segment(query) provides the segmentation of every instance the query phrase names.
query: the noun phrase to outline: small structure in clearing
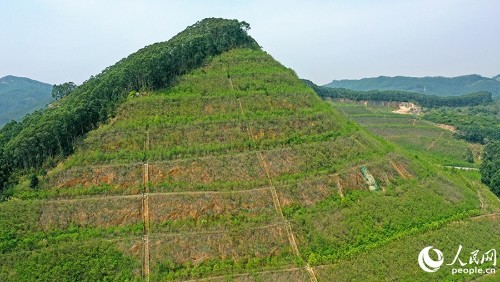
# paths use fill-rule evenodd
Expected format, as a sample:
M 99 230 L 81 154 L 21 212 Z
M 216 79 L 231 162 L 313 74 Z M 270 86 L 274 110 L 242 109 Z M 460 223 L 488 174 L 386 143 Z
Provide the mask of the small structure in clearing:
M 391 111 L 394 113 L 403 114 L 414 114 L 418 115 L 421 114 L 421 107 L 411 102 L 400 102 L 398 105 L 399 108 L 395 110 Z

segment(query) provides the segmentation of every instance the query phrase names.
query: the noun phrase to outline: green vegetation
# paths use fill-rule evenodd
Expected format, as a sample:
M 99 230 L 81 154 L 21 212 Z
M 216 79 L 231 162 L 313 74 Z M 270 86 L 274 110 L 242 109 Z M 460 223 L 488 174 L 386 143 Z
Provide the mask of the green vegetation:
M 489 186 L 494 194 L 500 197 L 500 141 L 494 141 L 485 146 L 484 153 L 484 158 L 480 168 L 481 174 L 481 178 L 482 182 Z
M 342 88 L 334 88 L 318 86 L 309 81 L 306 81 L 322 98 L 342 98 L 359 101 L 361 100 L 380 101 L 388 101 L 413 102 L 425 107 L 433 108 L 446 106 L 453 107 L 473 106 L 492 103 L 492 93 L 484 91 L 466 94 L 459 96 L 444 96 L 430 95 L 412 92 L 397 90 L 375 90 L 365 91 L 353 90 Z
M 230 230 L 215 233 L 175 234 L 168 236 L 152 236 L 152 245 L 156 246 L 151 255 L 152 259 L 152 280 L 166 280 L 194 278 L 241 273 L 273 269 L 288 268 L 296 264 L 296 259 L 293 255 L 286 236 L 285 226 L 279 224 L 244 230 Z
M 373 78 L 366 78 L 358 80 L 335 80 L 324 86 L 335 88 L 345 88 L 355 90 L 367 91 L 372 90 L 393 90 L 408 91 L 441 96 L 453 96 L 482 91 L 487 91 L 493 93 L 493 96 L 500 96 L 500 82 L 498 79 L 499 75 L 492 78 L 483 77 L 478 75 L 465 75 L 456 77 L 409 77 L 399 76 L 393 77 L 381 76 Z
M 453 108 L 444 107 L 430 110 L 425 114 L 424 118 L 433 122 L 452 125 L 457 129 L 456 137 L 463 139 L 469 142 L 486 144 L 482 157 L 483 161 L 480 168 L 482 176 L 482 180 L 497 196 L 500 195 L 500 164 L 498 160 L 500 160 L 500 151 L 499 147 L 500 139 L 500 100 L 496 100 L 494 104 L 481 106 Z
M 453 256 L 461 243 L 468 250 L 465 254 L 477 249 L 484 251 L 498 247 L 498 233 L 495 226 L 499 221 L 495 214 L 499 211 L 498 199 L 480 184 L 481 176 L 478 171 L 462 171 L 449 169 L 447 173 L 441 172 L 436 175 L 426 177 L 427 182 L 422 185 L 426 189 L 425 200 L 417 200 L 417 194 L 411 195 L 415 191 L 400 182 L 395 186 L 389 185 L 382 194 L 364 192 L 367 196 L 349 194 L 343 198 L 334 195 L 312 207 L 304 208 L 293 207 L 285 211 L 306 227 L 296 233 L 299 239 L 304 241 L 304 251 L 309 253 L 308 260 L 310 264 L 319 265 L 315 269 L 318 279 L 326 281 L 333 277 L 342 281 L 357 277 L 363 280 L 377 280 L 381 277 L 395 277 L 399 280 L 423 281 L 428 279 L 415 262 L 416 254 L 425 246 L 432 245 Z M 452 132 L 438 127 L 427 120 L 426 113 L 423 117 L 412 114 L 404 115 L 392 113 L 399 103 L 370 101 L 366 102 L 326 99 L 336 108 L 372 132 L 398 144 L 420 160 L 442 166 L 456 166 L 477 167 L 480 162 L 484 183 L 489 184 L 484 176 L 487 170 L 491 176 L 499 169 L 496 160 L 500 157 L 494 142 L 487 145 L 482 155 L 479 144 L 469 144 L 456 138 Z M 475 279 L 480 275 L 460 276 L 452 276 L 450 267 L 446 266 L 431 277 L 436 280 Z M 404 216 L 413 217 L 413 211 L 418 210 L 418 203 L 428 206 L 439 205 L 441 209 L 428 215 L 420 214 L 418 218 L 427 218 L 419 223 Z M 314 229 L 318 225 L 316 217 L 327 212 L 336 214 L 328 222 L 329 229 Z M 407 222 L 407 227 L 401 230 L 397 228 L 384 229 L 400 220 Z M 450 111 L 473 110 L 477 108 L 490 108 L 494 105 L 463 108 L 446 108 Z M 433 204 L 433 192 L 437 198 L 445 197 L 447 204 Z M 456 193 L 451 187 L 462 184 L 464 188 L 461 195 Z M 411 208 L 403 208 L 406 196 L 411 198 Z M 337 241 L 343 235 L 353 243 L 347 244 Z M 471 200 L 476 193 L 482 205 L 477 206 L 477 200 Z M 475 218 L 478 214 L 490 214 L 476 219 L 468 220 L 469 217 Z M 390 195 L 397 195 L 395 203 L 387 204 L 392 201 Z M 356 218 L 348 211 L 357 209 Z M 344 224 L 339 224 L 339 219 L 346 219 Z M 390 207 L 385 213 L 383 206 Z M 383 231 L 380 240 L 376 237 Z M 431 113 L 443 109 L 432 109 Z M 447 207 L 455 207 L 446 212 Z M 369 205 L 371 197 L 374 202 Z M 454 179 L 453 183 L 446 179 Z M 392 263 L 380 263 L 385 261 Z
M 480 213 L 474 198 L 474 193 L 465 189 L 460 192 L 455 191 L 450 193 L 449 189 L 457 183 L 448 183 L 441 177 L 432 177 L 421 184 L 426 190 L 425 195 L 412 189 L 417 184 L 400 185 L 394 190 L 389 187 L 384 195 L 365 191 L 347 194 L 345 198 L 333 197 L 320 202 L 313 207 L 305 208 L 292 207 L 284 211 L 298 227 L 297 236 L 306 258 L 314 257 L 315 264 L 330 264 L 351 256 L 360 252 L 364 252 L 382 245 L 392 240 L 442 226 L 451 221 L 463 219 Z M 418 210 L 418 218 L 415 218 L 415 210 Z M 441 202 L 445 196 L 447 203 Z M 330 215 L 320 219 L 325 213 Z M 323 227 L 329 227 L 319 229 L 318 224 Z M 433 209 L 428 207 L 436 205 Z
M 234 20 L 206 19 L 191 26 L 168 41 L 151 45 L 144 48 L 106 69 L 98 75 L 91 78 L 75 89 L 72 94 L 56 103 L 52 107 L 37 113 L 35 118 L 25 118 L 21 125 L 22 129 L 5 141 L 0 151 L 2 167 L 9 167 L 2 171 L 2 180 L 6 179 L 5 175 L 11 175 L 15 169 L 27 169 L 40 167 L 48 160 L 66 156 L 73 151 L 73 144 L 76 139 L 105 121 L 115 113 L 117 107 L 131 91 L 142 91 L 153 90 L 167 87 L 175 80 L 178 75 L 183 74 L 199 66 L 208 58 L 233 48 L 242 46 L 258 48 L 257 43 L 245 33 L 249 28 L 248 24 Z M 1 183 L 1 187 L 5 189 L 6 183 Z
M 492 216 L 465 220 L 446 224 L 443 228 L 433 230 L 400 238 L 382 247 L 332 265 L 318 266 L 315 270 L 319 281 L 328 281 L 333 277 L 339 281 L 349 281 L 353 276 L 362 281 L 378 281 L 381 277 L 385 278 L 390 277 L 403 281 L 469 281 L 479 278 L 481 274 L 458 274 L 452 275 L 451 268 L 460 266 L 458 262 L 453 266 L 448 266 L 453 260 L 459 246 L 463 246 L 460 259 L 468 264 L 471 251 L 480 250 L 479 257 L 485 252 L 491 249 L 499 250 L 500 246 L 498 239 L 500 228 L 499 224 L 500 220 L 498 216 Z M 444 253 L 444 264 L 437 272 L 423 274 L 417 263 L 417 253 L 426 246 L 433 246 Z M 498 280 L 498 273 L 494 275 L 488 275 L 483 277 L 494 276 L 493 281 Z M 473 268 L 476 264 L 469 264 L 466 268 Z M 485 263 L 484 266 L 492 267 L 492 263 Z
M 71 82 L 67 82 L 59 85 L 53 85 L 51 95 L 55 100 L 58 100 L 68 95 L 73 92 L 76 88 L 77 86 L 75 83 Z
M 443 166 L 454 166 L 475 167 L 481 154 L 479 145 L 471 145 L 464 141 L 456 139 L 454 133 L 448 130 L 439 127 L 434 123 L 427 121 L 425 117 L 410 114 L 406 115 L 394 113 L 391 111 L 397 108 L 397 103 L 385 102 L 369 102 L 365 103 L 349 101 L 328 100 L 334 107 L 373 133 L 383 137 L 387 140 L 396 144 L 405 149 L 413 155 L 425 159 L 431 163 L 437 164 Z M 470 162 L 470 152 L 472 151 L 474 162 Z
M 439 107 L 425 110 L 423 115 L 402 115 L 389 112 L 398 106 L 388 101 L 372 101 L 359 103 L 326 97 L 330 102 L 341 111 L 373 132 L 411 151 L 415 154 L 437 164 L 451 166 L 477 167 L 477 163 L 482 159 L 481 171 L 483 182 L 491 188 L 494 193 L 498 195 L 500 175 L 493 177 L 500 168 L 500 164 L 495 163 L 495 159 L 500 159 L 500 155 L 495 148 L 500 138 L 500 104 L 498 100 L 487 105 L 481 105 L 462 107 Z M 435 124 L 451 127 L 454 133 L 438 128 Z M 487 144 L 487 150 L 482 154 L 480 144 Z M 462 139 L 473 144 L 452 140 L 455 138 Z M 316 86 L 316 91 L 324 91 Z
M 244 31 L 245 24 L 233 21 L 211 20 L 200 22 L 187 37 L 197 42 L 199 28 L 210 33 L 202 35 L 228 42 L 235 41 L 226 31 L 235 31 L 237 37 L 243 34 L 248 46 L 233 45 L 229 50 L 205 57 L 198 68 L 183 69 L 183 75 L 171 79 L 173 83 L 156 88 L 154 80 L 145 79 L 114 102 L 113 117 L 95 123 L 96 128 L 77 138 L 68 157 L 40 157 L 42 166 L 14 168 L 6 177 L 13 183 L 0 206 L 0 280 L 16 281 L 32 277 L 49 280 L 48 275 L 65 280 L 149 280 L 153 281 L 197 279 L 307 280 L 316 277 L 326 280 L 350 280 L 339 275 L 322 272 L 320 264 L 340 264 L 379 252 L 393 243 L 447 228 L 456 222 L 480 215 L 485 217 L 498 211 L 499 204 L 494 195 L 481 184 L 477 172 L 463 172 L 445 169 L 405 148 L 401 148 L 366 130 L 322 100 L 290 70 L 256 47 Z M 26 132 L 24 124 L 9 124 L 0 139 L 8 148 Z M 79 89 L 55 103 L 61 108 L 69 101 L 79 101 Z M 402 261 L 414 263 L 418 251 L 405 253 Z M 168 70 L 158 69 L 151 78 L 168 77 Z M 227 26 L 213 37 L 211 28 Z M 393 280 L 405 278 L 404 274 L 396 272 Z M 491 241 L 499 241 L 497 233 L 492 233 Z M 489 244 L 488 240 L 481 239 L 477 244 Z M 68 257 L 72 249 L 78 254 Z M 379 280 L 387 277 L 378 273 Z M 415 274 L 424 278 L 425 272 Z M 371 191 L 374 182 L 378 189 Z
M 0 79 L 0 98 L 2 102 L 0 104 L 0 128 L 12 120 L 22 120 L 23 116 L 43 108 L 52 101 L 51 96 L 52 85 L 25 78 L 12 76 L 7 76 Z
M 490 141 L 496 140 L 500 140 L 500 100 L 497 100 L 494 104 L 470 107 L 461 107 L 457 108 L 443 107 L 430 110 L 425 114 L 424 118 L 437 123 L 452 125 L 457 129 L 457 137 L 461 138 L 470 142 L 486 144 Z
M 83 244 L 81 242 L 69 244 L 62 244 L 53 248 L 45 248 L 35 252 L 23 252 L 6 255 L 0 255 L 0 280 L 5 281 L 110 281 L 125 281 L 138 280 L 140 276 L 132 271 L 137 263 L 132 259 L 126 256 L 110 243 L 99 241 L 90 241 Z
M 333 144 L 327 151 L 310 155 L 309 148 L 299 144 L 317 147 L 330 140 L 347 140 L 356 127 L 339 125 L 335 120 L 338 116 L 297 79 L 294 72 L 283 67 L 264 52 L 250 49 L 237 49 L 211 59 L 206 66 L 181 77 L 174 86 L 166 90 L 132 93 L 118 108 L 116 118 L 90 133 L 78 143 L 74 154 L 49 172 L 31 173 L 21 177 L 19 183 L 11 191 L 12 199 L 0 205 L 5 222 L 2 227 L 3 254 L 11 256 L 16 252 L 29 251 L 53 256 L 58 247 L 80 242 L 110 242 L 112 248 L 122 253 L 131 270 L 111 279 L 131 279 L 142 274 L 140 262 L 143 243 L 133 245 L 134 253 L 125 252 L 116 242 L 131 240 L 138 242 L 143 230 L 140 222 L 144 212 L 139 193 L 143 190 L 143 161 L 150 161 L 148 190 L 162 193 L 149 195 L 151 279 L 185 279 L 210 275 L 272 270 L 293 267 L 297 260 L 289 246 L 284 223 L 276 213 L 265 172 L 256 153 L 262 151 L 264 159 L 273 158 L 272 167 L 283 177 L 303 169 L 314 172 L 318 169 L 314 159 L 340 165 L 344 158 L 328 160 L 328 156 L 348 154 Z M 297 160 L 304 158 L 291 172 L 285 166 L 291 157 Z M 84 252 L 79 260 L 88 261 L 87 255 L 102 256 L 98 253 Z M 30 188 L 33 175 L 40 179 L 36 189 Z M 12 218 L 7 215 L 19 212 L 31 217 Z M 20 278 L 5 268 L 3 274 L 15 279 Z M 209 193 L 189 194 L 210 189 Z M 111 194 L 128 196 L 97 197 Z M 92 271 L 100 272 L 97 268 L 87 266 Z M 60 102 L 75 96 L 71 94 Z

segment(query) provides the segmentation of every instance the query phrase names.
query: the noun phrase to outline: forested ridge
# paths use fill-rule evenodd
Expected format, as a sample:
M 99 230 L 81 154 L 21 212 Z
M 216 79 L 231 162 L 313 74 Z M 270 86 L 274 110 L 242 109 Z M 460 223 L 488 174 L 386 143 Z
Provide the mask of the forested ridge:
M 172 84 L 177 76 L 185 73 L 200 65 L 208 58 L 237 47 L 260 48 L 255 40 L 246 33 L 249 27 L 248 23 L 231 20 L 209 18 L 188 27 L 168 41 L 153 44 L 142 49 L 104 70 L 100 74 L 93 76 L 75 89 L 70 95 L 54 103 L 48 108 L 29 115 L 21 123 L 13 122 L 6 125 L 0 132 L 0 190 L 4 190 L 11 182 L 15 182 L 15 171 L 39 168 L 45 163 L 54 163 L 53 159 L 59 159 L 73 152 L 73 144 L 76 139 L 105 121 L 114 114 L 115 109 L 131 92 L 153 90 L 167 87 Z
M 23 77 L 18 77 L 9 75 L 4 77 L 0 78 L 0 128 L 13 119 L 18 121 L 22 119 L 27 113 L 31 113 L 46 106 L 46 105 L 52 101 L 51 97 L 50 97 L 52 86 L 49 84 Z
M 493 101 L 491 92 L 484 91 L 457 96 L 443 96 L 429 95 L 413 92 L 394 90 L 380 90 L 360 91 L 341 88 L 333 88 L 316 85 L 310 81 L 305 80 L 305 82 L 315 90 L 320 97 L 338 98 L 342 98 L 354 100 L 388 101 L 409 102 L 413 102 L 425 107 L 433 108 L 446 106 L 451 107 L 455 107 L 472 106 L 491 103 Z
M 408 91 L 426 94 L 442 96 L 454 96 L 481 91 L 486 91 L 490 92 L 495 96 L 500 95 L 500 82 L 498 79 L 499 75 L 491 78 L 482 76 L 475 74 L 467 75 L 453 77 L 444 77 L 440 76 L 430 77 L 412 77 L 398 76 L 394 77 L 382 76 L 369 78 L 365 78 L 357 80 L 353 79 L 335 80 L 325 85 L 326 87 L 339 88 L 344 88 L 361 91 L 378 90 L 395 90 Z

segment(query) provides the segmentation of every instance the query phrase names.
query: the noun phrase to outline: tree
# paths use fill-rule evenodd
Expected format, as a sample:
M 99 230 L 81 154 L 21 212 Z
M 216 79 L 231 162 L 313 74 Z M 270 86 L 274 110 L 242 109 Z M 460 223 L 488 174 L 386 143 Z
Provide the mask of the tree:
M 490 188 L 493 193 L 499 197 L 500 197 L 500 170 L 498 170 L 493 176 L 490 183 Z
M 500 141 L 495 141 L 486 145 L 484 149 L 483 158 L 483 162 L 480 167 L 481 178 L 482 182 L 489 186 L 492 191 L 498 196 L 500 195 Z
M 467 148 L 466 153 L 466 161 L 469 163 L 474 163 L 474 159 L 472 151 L 470 148 Z
M 40 168 L 47 160 L 66 156 L 71 153 L 76 139 L 108 119 L 131 91 L 162 89 L 172 84 L 178 76 L 186 73 L 203 64 L 207 59 L 234 48 L 243 47 L 261 49 L 256 41 L 246 33 L 249 26 L 236 20 L 229 20 L 210 18 L 201 21 L 191 26 L 168 41 L 150 45 L 107 68 L 97 75 L 93 76 L 78 87 L 72 82 L 54 86 L 52 94 L 56 100 L 68 95 L 67 99 L 62 99 L 56 107 L 48 107 L 23 120 L 21 126 L 13 126 L 12 134 L 0 136 L 0 151 L 4 153 L 0 160 L 0 185 L 4 191 L 8 181 L 15 181 L 18 176 L 14 171 L 29 168 Z
M 38 176 L 34 173 L 32 175 L 31 173 L 30 180 L 30 185 L 29 183 L 30 188 L 34 189 L 38 186 L 39 182 Z
M 76 88 L 77 87 L 75 83 L 71 82 L 67 82 L 59 85 L 53 85 L 51 96 L 56 100 L 58 100 L 72 93 Z
M 318 263 L 318 259 L 315 253 L 311 252 L 308 258 L 308 264 L 313 265 L 313 266 L 317 264 Z

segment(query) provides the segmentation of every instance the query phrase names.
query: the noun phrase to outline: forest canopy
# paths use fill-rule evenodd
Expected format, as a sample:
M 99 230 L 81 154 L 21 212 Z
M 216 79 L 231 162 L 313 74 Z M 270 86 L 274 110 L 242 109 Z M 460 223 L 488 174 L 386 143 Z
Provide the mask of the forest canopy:
M 168 41 L 150 45 L 143 48 L 102 71 L 71 91 L 71 95 L 62 98 L 48 107 L 25 118 L 22 122 L 6 125 L 0 132 L 0 191 L 6 188 L 8 182 L 16 182 L 11 176 L 15 170 L 39 168 L 48 160 L 65 157 L 73 151 L 73 144 L 75 140 L 112 116 L 117 107 L 131 91 L 155 90 L 167 87 L 173 83 L 176 77 L 198 67 L 208 58 L 237 47 L 260 48 L 256 41 L 246 33 L 250 27 L 248 23 L 235 20 L 208 18 L 188 27 Z
M 448 107 L 454 107 L 473 106 L 491 103 L 493 102 L 491 93 L 484 91 L 457 96 L 443 96 L 429 95 L 413 92 L 394 90 L 382 90 L 360 91 L 353 90 L 342 88 L 331 88 L 317 85 L 309 81 L 305 80 L 305 82 L 315 90 L 318 95 L 324 98 L 341 98 L 359 101 L 360 100 L 382 101 L 413 102 L 425 107 L 431 108 L 447 106 Z

